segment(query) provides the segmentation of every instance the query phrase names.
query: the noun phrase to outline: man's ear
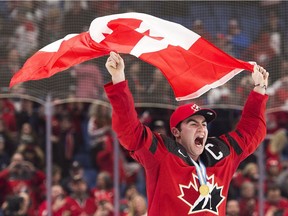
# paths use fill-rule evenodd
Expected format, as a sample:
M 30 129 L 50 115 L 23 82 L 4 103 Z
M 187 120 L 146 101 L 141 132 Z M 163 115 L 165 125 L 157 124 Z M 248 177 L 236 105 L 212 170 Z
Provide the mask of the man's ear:
M 174 126 L 171 130 L 172 135 L 176 138 L 178 138 L 180 135 L 180 131 L 175 127 Z

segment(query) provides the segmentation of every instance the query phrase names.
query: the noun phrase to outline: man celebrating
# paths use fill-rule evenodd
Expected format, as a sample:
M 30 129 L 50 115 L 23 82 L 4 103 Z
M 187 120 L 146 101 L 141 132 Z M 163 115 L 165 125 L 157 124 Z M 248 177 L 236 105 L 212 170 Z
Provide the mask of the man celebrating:
M 248 98 L 242 113 L 242 117 L 234 131 L 217 137 L 208 138 L 207 124 L 216 118 L 216 114 L 213 110 L 201 108 L 195 104 L 189 104 L 178 107 L 170 117 L 170 128 L 175 140 L 160 134 L 153 132 L 139 121 L 135 110 L 133 98 L 125 79 L 124 62 L 119 54 L 111 52 L 106 63 L 106 67 L 112 78 L 112 83 L 105 85 L 105 90 L 113 109 L 112 124 L 114 130 L 117 134 L 120 142 L 126 149 L 130 151 L 133 158 L 143 165 L 146 172 L 148 211 L 148 216 L 203 215 L 225 215 L 227 195 L 230 181 L 239 164 L 249 155 L 253 153 L 264 138 L 266 134 L 265 109 L 268 98 L 265 94 L 268 82 L 269 73 L 263 68 L 256 65 L 252 74 L 255 85 Z

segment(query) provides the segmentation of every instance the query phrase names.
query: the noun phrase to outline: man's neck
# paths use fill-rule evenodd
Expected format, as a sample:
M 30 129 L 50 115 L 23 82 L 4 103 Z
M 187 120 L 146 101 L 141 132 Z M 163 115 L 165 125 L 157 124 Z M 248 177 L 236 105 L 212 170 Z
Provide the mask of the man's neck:
M 195 161 L 195 162 L 199 163 L 199 157 L 201 156 L 190 155 L 192 154 L 188 153 L 189 157 Z

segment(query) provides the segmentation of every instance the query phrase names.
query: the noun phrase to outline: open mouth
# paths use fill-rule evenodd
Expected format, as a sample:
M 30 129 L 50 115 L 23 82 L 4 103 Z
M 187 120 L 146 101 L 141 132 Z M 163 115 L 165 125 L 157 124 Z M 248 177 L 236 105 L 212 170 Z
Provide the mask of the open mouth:
M 195 140 L 196 147 L 197 146 L 203 146 L 203 141 L 204 139 L 200 137 L 197 137 Z

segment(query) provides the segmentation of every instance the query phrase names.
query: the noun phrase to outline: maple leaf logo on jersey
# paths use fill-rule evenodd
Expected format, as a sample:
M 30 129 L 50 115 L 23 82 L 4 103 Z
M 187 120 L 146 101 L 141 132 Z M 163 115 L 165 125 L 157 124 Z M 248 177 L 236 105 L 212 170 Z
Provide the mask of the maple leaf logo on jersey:
M 184 185 L 180 184 L 179 185 L 181 191 L 181 195 L 177 196 L 184 202 L 191 207 L 188 213 L 189 214 L 193 214 L 201 212 L 205 212 L 207 211 L 212 213 L 216 215 L 219 215 L 218 210 L 219 205 L 223 202 L 225 198 L 222 194 L 223 186 L 218 186 L 218 184 L 214 182 L 214 174 L 209 177 L 207 175 L 207 184 L 209 188 L 210 192 L 210 194 L 206 196 L 201 195 L 198 191 L 199 185 L 198 177 L 194 174 L 192 174 L 193 178 L 193 183 L 191 180 L 188 185 Z

